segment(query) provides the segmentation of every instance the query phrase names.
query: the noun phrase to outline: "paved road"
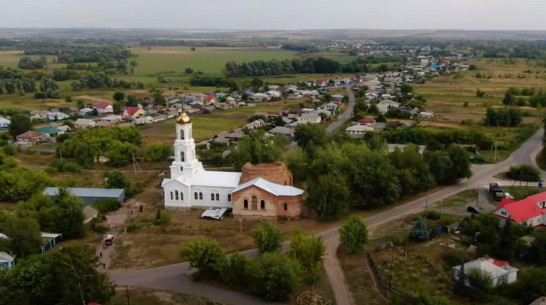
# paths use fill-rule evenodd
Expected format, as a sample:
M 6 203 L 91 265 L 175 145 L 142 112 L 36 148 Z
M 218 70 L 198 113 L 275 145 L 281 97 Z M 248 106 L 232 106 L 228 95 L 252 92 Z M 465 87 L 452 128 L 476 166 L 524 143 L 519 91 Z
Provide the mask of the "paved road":
M 350 86 L 346 86 L 348 87 L 345 87 L 349 101 L 345 111 L 338 116 L 337 120 L 331 123 L 326 129 L 327 133 L 335 133 L 335 132 L 338 128 L 349 120 L 352 116 L 355 104 L 355 97 Z
M 214 300 L 230 304 L 246 305 L 257 304 L 272 304 L 247 295 L 193 281 L 186 276 L 190 271 L 188 263 L 183 263 L 151 269 L 125 272 L 110 272 L 111 281 L 119 285 L 127 285 L 167 290 L 202 296 Z M 543 129 L 541 129 L 509 158 L 499 164 L 473 166 L 474 175 L 469 179 L 465 179 L 456 185 L 448 187 L 427 196 L 364 219 L 370 228 L 390 220 L 398 218 L 424 208 L 426 203 L 431 204 L 451 195 L 467 189 L 479 187 L 487 185 L 493 175 L 499 172 L 504 171 L 514 164 L 534 164 L 534 157 L 540 149 L 543 135 Z M 329 249 L 334 249 L 338 240 L 338 227 L 319 234 L 325 241 Z M 340 288 L 335 290 L 337 304 L 342 305 L 352 304 L 352 300 L 345 284 Z M 250 256 L 258 255 L 255 249 L 243 252 Z M 343 273 L 339 274 L 332 279 L 329 272 L 328 277 L 334 282 L 339 277 L 343 278 Z M 331 271 L 337 274 L 340 269 L 334 266 Z M 327 256 L 325 263 L 326 265 L 330 256 L 335 256 L 335 252 Z M 287 247 L 289 243 L 283 243 L 283 249 Z M 343 296 L 338 294 L 346 291 Z

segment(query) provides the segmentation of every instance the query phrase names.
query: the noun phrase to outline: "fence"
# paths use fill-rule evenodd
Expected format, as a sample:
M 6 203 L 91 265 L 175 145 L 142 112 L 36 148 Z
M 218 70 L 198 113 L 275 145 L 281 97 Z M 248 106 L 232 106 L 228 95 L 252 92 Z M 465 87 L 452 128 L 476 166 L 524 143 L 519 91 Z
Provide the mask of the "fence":
M 381 274 L 380 269 L 377 264 L 373 258 L 372 254 L 370 252 L 366 252 L 366 258 L 368 263 L 372 270 L 373 275 L 377 281 L 378 287 L 385 296 L 389 297 L 391 292 L 400 296 L 405 302 L 405 304 L 409 304 L 413 303 L 414 299 L 410 294 L 404 292 L 399 290 L 392 286 L 391 282 L 385 280 Z

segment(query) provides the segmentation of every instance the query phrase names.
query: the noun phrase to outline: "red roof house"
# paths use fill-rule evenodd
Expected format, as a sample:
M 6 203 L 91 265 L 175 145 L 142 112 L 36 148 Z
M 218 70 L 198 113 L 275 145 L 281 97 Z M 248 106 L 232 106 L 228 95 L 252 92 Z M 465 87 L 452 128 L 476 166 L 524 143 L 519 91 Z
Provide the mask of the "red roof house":
M 493 214 L 504 220 L 510 220 L 521 224 L 526 223 L 533 227 L 546 227 L 546 192 L 541 192 L 543 193 L 536 194 L 519 201 L 508 199 L 503 199 L 497 206 Z
M 214 103 L 216 102 L 213 94 L 209 94 L 211 95 L 207 95 L 204 100 L 205 100 L 206 105 L 207 104 Z
M 145 111 L 142 109 L 137 107 L 127 106 L 123 114 L 124 117 L 129 117 L 136 118 L 140 116 L 145 114 Z
M 364 125 L 375 124 L 376 122 L 377 121 L 373 118 L 370 117 L 367 117 L 360 119 L 358 122 L 359 125 Z
M 21 134 L 16 137 L 16 141 L 20 143 L 35 144 L 43 143 L 48 141 L 47 136 L 39 132 L 33 131 L 28 131 Z
M 113 106 L 107 103 L 99 103 L 95 105 L 95 109 L 96 109 L 98 114 L 108 114 L 113 113 Z

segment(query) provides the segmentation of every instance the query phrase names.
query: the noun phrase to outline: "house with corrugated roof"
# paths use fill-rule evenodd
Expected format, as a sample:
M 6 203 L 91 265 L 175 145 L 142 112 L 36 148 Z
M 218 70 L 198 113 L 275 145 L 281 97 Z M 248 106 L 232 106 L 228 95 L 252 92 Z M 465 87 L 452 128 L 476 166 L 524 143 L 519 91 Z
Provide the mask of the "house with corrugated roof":
M 493 287 L 503 283 L 511 283 L 517 280 L 517 272 L 520 270 L 511 266 L 508 261 L 500 260 L 487 256 L 468 262 L 463 265 L 453 266 L 454 280 L 460 280 L 461 276 L 465 275 L 464 284 L 470 286 L 468 279 L 470 272 L 476 269 L 479 270 L 489 276 Z
M 499 203 L 493 213 L 503 221 L 513 221 L 522 224 L 526 224 L 533 227 L 546 227 L 546 192 L 542 192 L 528 197 L 522 200 L 517 201 L 509 198 L 503 198 Z

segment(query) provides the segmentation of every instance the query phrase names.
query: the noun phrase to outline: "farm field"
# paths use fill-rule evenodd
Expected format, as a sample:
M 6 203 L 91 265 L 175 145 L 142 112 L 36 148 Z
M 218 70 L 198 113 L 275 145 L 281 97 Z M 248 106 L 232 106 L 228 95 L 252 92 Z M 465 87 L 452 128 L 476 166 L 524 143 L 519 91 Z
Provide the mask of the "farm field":
M 166 73 L 183 74 L 186 68 L 192 68 L 195 72 L 201 71 L 208 75 L 220 75 L 227 61 L 234 61 L 238 63 L 259 60 L 271 60 L 275 59 L 280 60 L 295 58 L 296 52 L 292 51 L 283 50 L 279 48 L 221 48 L 209 47 L 197 48 L 192 52 L 190 47 L 152 47 L 151 49 L 143 48 L 131 48 L 130 51 L 137 55 L 138 66 L 135 69 L 135 76 L 145 76 L 154 75 L 160 73 Z

